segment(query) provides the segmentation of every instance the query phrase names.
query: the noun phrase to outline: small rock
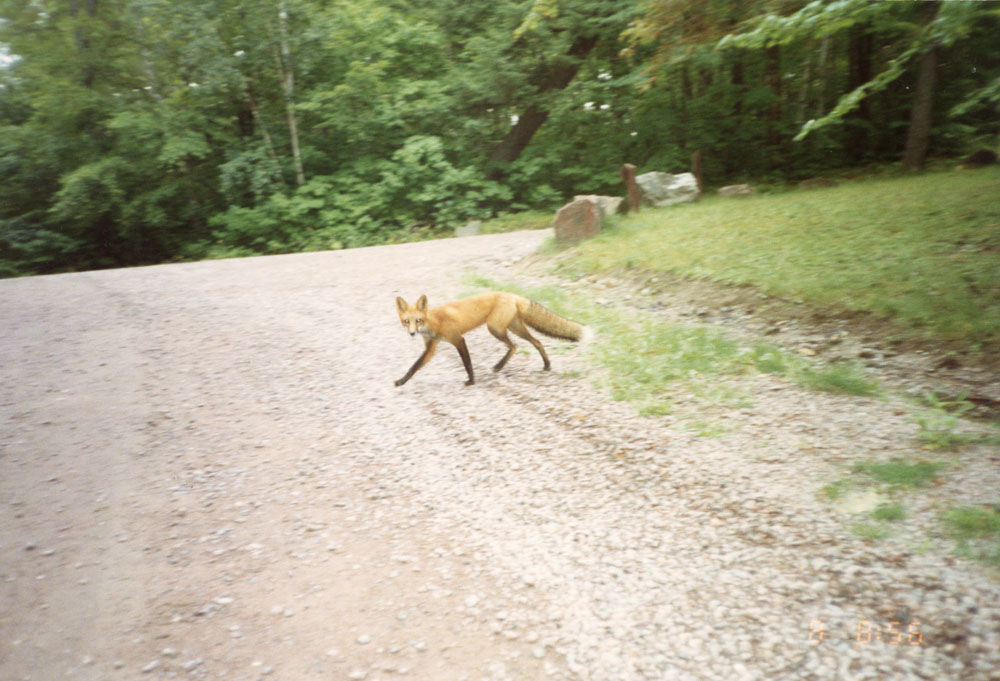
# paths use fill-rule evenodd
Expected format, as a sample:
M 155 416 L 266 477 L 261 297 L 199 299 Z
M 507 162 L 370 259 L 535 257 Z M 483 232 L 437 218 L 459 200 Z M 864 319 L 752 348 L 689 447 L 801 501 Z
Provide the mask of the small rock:
M 726 197 L 731 197 L 748 196 L 754 194 L 755 192 L 754 188 L 748 184 L 736 184 L 722 187 L 718 189 L 718 195 Z
M 158 668 L 160 664 L 159 660 L 154 660 L 140 669 L 141 673 L 149 673 L 153 671 Z
M 366 645 L 372 642 L 372 638 L 369 634 L 362 634 L 357 637 L 356 642 L 361 645 Z

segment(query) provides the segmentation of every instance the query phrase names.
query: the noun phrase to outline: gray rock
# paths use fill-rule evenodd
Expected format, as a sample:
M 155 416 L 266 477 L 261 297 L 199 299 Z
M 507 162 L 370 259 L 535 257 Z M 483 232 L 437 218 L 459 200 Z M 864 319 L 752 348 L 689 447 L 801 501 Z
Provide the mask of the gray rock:
M 692 173 L 671 174 L 663 172 L 654 171 L 637 176 L 636 181 L 640 188 L 642 204 L 657 207 L 662 207 L 684 202 L 695 201 L 700 195 L 696 178 Z
M 753 195 L 755 192 L 754 188 L 748 184 L 738 184 L 736 185 L 731 185 L 719 188 L 718 191 L 718 195 L 726 197 L 736 197 Z

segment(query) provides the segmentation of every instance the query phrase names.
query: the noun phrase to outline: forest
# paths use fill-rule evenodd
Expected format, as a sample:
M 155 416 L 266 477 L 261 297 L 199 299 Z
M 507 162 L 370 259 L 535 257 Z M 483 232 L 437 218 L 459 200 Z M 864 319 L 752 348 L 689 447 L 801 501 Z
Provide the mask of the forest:
M 702 153 L 706 186 L 744 181 L 784 183 L 844 169 L 889 166 L 917 173 L 932 159 L 953 159 L 978 148 L 996 148 L 1000 127 L 1000 5 L 992 2 L 908 2 L 765 0 L 492 0 L 333 0 L 0 0 L 0 277 L 212 258 L 354 247 L 433 237 L 467 222 L 533 210 L 553 210 L 577 193 L 623 194 L 619 170 L 627 162 L 644 171 L 687 172 L 696 149 Z

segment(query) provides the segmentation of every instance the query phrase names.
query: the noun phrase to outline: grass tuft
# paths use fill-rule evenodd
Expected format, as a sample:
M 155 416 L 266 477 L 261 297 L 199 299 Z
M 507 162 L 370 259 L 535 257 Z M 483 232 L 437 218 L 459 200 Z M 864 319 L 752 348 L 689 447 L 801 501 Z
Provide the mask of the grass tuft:
M 1000 567 L 1000 519 L 999 504 L 992 507 L 962 507 L 951 509 L 944 514 L 943 521 L 951 534 L 957 541 L 957 553 Z
M 913 463 L 901 458 L 897 458 L 883 462 L 857 462 L 852 467 L 853 471 L 867 476 L 876 481 L 894 488 L 912 488 L 926 486 L 933 481 L 944 466 L 942 463 L 922 461 Z
M 872 512 L 872 516 L 875 520 L 885 522 L 892 522 L 899 521 L 905 518 L 905 511 L 901 503 L 892 503 L 890 504 L 881 504 Z
M 865 376 L 862 370 L 854 365 L 844 364 L 839 364 L 828 367 L 814 368 L 806 368 L 798 372 L 797 376 L 800 383 L 814 390 L 860 396 L 877 396 L 881 391 L 879 384 L 875 381 Z

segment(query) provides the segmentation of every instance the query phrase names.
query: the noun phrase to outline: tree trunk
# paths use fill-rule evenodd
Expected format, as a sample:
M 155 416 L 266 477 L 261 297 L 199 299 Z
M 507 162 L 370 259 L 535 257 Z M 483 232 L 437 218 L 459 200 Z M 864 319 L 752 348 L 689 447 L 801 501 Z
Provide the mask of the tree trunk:
M 849 77 L 848 90 L 853 91 L 872 80 L 871 57 L 873 45 L 872 35 L 865 24 L 853 26 L 849 33 L 848 73 Z M 870 146 L 871 112 L 869 97 L 861 99 L 856 109 L 848 115 L 847 120 L 852 123 L 849 134 L 848 153 L 853 163 L 862 163 Z
M 96 71 L 91 53 L 91 41 L 85 32 L 77 25 L 74 31 L 74 41 L 79 55 L 79 59 L 82 66 L 81 79 L 83 86 L 89 89 L 93 88 L 96 78 Z M 84 0 L 84 11 L 89 19 L 95 19 L 97 11 L 97 0 Z M 69 7 L 71 15 L 76 19 L 80 10 L 80 4 L 78 0 L 69 0 Z
M 768 121 L 768 142 L 775 150 L 782 145 L 782 138 L 781 134 L 783 113 L 783 90 L 781 66 L 781 45 L 775 45 L 765 49 L 766 63 L 766 80 L 774 96 L 769 108 Z
M 294 107 L 294 74 L 288 38 L 287 23 L 287 12 L 284 1 L 279 6 L 280 57 L 276 59 L 283 88 L 286 108 L 286 115 L 296 179 L 296 186 L 301 186 L 305 183 L 304 172 L 301 156 L 297 122 Z
M 914 98 L 903 158 L 903 169 L 909 171 L 918 171 L 922 169 L 926 159 L 932 125 L 933 102 L 936 80 L 939 49 L 936 45 L 920 56 Z M 934 19 L 939 8 L 939 2 L 928 2 L 925 6 L 924 25 L 928 24 Z
M 828 58 L 831 39 L 829 35 L 825 35 L 820 42 L 817 70 L 817 86 L 816 103 L 814 113 L 816 118 L 822 117 L 826 111 L 826 99 L 827 83 L 832 79 L 828 63 Z
M 536 104 L 530 104 L 519 117 L 517 121 L 490 154 L 489 161 L 493 164 L 506 164 L 517 160 L 535 133 L 548 118 L 549 113 Z M 564 89 L 572 80 L 580 68 L 582 60 L 593 48 L 597 42 L 597 36 L 582 36 L 577 38 L 567 53 L 571 60 L 556 65 L 549 69 L 544 79 L 538 86 L 536 92 L 540 95 L 546 92 Z M 496 168 L 490 175 L 495 179 L 502 175 L 502 170 Z

